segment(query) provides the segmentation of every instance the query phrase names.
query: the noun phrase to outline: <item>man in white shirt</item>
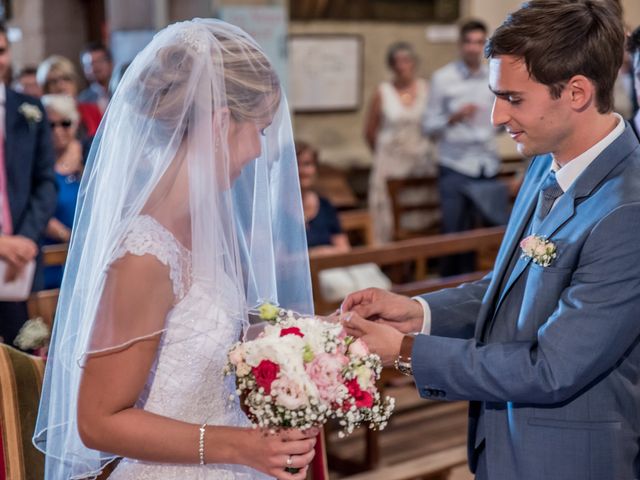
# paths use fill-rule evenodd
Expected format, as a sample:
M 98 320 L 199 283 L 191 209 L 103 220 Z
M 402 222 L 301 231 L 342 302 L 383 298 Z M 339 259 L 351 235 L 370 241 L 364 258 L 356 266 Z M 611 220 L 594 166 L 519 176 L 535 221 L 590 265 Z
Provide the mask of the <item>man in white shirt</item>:
M 111 97 L 110 86 L 111 77 L 113 72 L 113 64 L 111 52 L 106 46 L 98 43 L 92 43 L 87 46 L 81 54 L 80 58 L 82 63 L 85 76 L 89 82 L 89 86 L 78 94 L 78 100 L 81 102 L 93 103 L 97 104 L 101 112 L 104 113 Z
M 532 0 L 509 16 L 488 42 L 485 52 L 490 61 L 490 88 L 496 97 L 492 115 L 493 125 L 505 127 L 524 156 L 534 156 L 517 199 L 493 271 L 481 281 L 411 299 L 374 289 L 353 293 L 343 301 L 344 322 L 349 333 L 363 338 L 385 363 L 413 376 L 423 398 L 446 400 L 470 400 L 469 464 L 479 480 L 496 479 L 541 480 L 596 479 L 621 480 L 640 478 L 640 320 L 640 249 L 640 146 L 633 132 L 613 110 L 613 88 L 623 55 L 624 31 L 619 13 L 600 0 Z
M 488 66 L 481 60 L 488 30 L 485 24 L 477 20 L 468 20 L 461 26 L 459 40 L 460 58 L 442 67 L 433 74 L 426 108 L 423 119 L 423 131 L 436 141 L 439 164 L 439 190 L 442 215 L 442 233 L 451 233 L 474 229 L 479 221 L 486 226 L 503 225 L 507 223 L 509 214 L 509 199 L 506 185 L 495 178 L 500 168 L 496 142 L 496 130 L 489 119 L 494 96 L 487 88 L 489 75 Z M 440 272 L 442 276 L 451 276 L 475 270 L 475 255 L 471 253 L 454 255 L 441 259 Z

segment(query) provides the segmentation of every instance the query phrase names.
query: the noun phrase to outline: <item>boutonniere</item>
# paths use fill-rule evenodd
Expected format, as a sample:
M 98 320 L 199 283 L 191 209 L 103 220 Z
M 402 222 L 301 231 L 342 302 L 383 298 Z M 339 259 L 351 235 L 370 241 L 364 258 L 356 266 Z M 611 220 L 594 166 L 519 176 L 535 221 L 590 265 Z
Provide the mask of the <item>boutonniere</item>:
M 42 111 L 35 105 L 26 102 L 21 104 L 18 110 L 25 118 L 30 125 L 35 123 L 39 123 L 42 119 Z
M 535 235 L 531 235 L 520 241 L 520 247 L 522 251 L 522 258 L 530 259 L 535 263 L 543 267 L 548 267 L 556 257 L 556 245 L 543 236 Z

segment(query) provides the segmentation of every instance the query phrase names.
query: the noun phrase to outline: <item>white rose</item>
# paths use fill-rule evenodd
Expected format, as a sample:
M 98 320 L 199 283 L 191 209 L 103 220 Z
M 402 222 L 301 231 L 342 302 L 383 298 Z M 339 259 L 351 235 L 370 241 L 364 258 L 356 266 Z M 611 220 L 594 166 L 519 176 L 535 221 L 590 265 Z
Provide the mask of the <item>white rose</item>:
M 303 386 L 283 375 L 281 378 L 274 380 L 271 386 L 271 396 L 276 399 L 276 404 L 280 405 L 290 410 L 293 410 L 301 408 L 307 405 L 309 400 Z

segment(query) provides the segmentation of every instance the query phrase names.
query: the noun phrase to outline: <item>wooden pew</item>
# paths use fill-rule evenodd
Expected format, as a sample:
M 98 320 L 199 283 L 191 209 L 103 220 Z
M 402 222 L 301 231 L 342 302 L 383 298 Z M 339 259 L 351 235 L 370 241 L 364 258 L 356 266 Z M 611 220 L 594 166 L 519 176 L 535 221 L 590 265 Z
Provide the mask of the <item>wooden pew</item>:
M 447 480 L 452 469 L 467 463 L 467 450 L 465 445 L 461 445 L 418 458 L 402 462 L 398 464 L 392 465 L 347 477 L 343 480 L 410 480 L 419 478 L 425 480 Z
M 423 176 L 400 179 L 387 179 L 387 188 L 393 213 L 393 238 L 398 241 L 427 235 L 438 234 L 441 230 L 441 207 L 438 195 L 438 176 Z M 410 229 L 403 226 L 405 215 L 413 212 L 419 212 L 423 214 L 425 219 L 429 219 L 431 223 L 421 230 Z M 428 197 L 418 202 L 408 202 L 403 197 L 404 193 L 417 191 L 428 193 Z
M 319 281 L 319 273 L 326 269 L 369 263 L 374 263 L 382 267 L 411 262 L 416 264 L 415 282 L 425 281 L 423 283 L 404 285 L 394 285 L 393 290 L 406 294 L 416 291 L 432 291 L 457 285 L 463 280 L 475 280 L 481 277 L 485 272 L 481 270 L 469 276 L 458 278 L 450 278 L 425 280 L 426 274 L 426 260 L 466 252 L 475 252 L 486 261 L 487 256 L 493 260 L 504 235 L 504 227 L 494 227 L 457 233 L 418 238 L 394 242 L 380 246 L 356 247 L 348 252 L 335 254 L 317 253 L 310 253 L 310 266 L 315 308 L 316 313 L 323 314 L 330 313 L 339 307 L 340 302 L 327 301 L 322 296 Z
M 59 289 L 49 289 L 32 293 L 27 303 L 29 318 L 41 317 L 46 324 L 51 328 L 53 324 L 54 317 L 57 306 L 59 293 Z M 57 244 L 53 245 L 47 245 L 42 248 L 43 260 L 44 266 L 56 266 L 63 265 L 66 261 L 68 249 L 68 244 Z
M 351 241 L 352 234 L 360 239 L 364 245 L 370 246 L 374 244 L 373 233 L 373 229 L 372 220 L 369 211 L 365 209 L 344 210 L 338 214 L 341 227 L 345 233 L 349 236 Z

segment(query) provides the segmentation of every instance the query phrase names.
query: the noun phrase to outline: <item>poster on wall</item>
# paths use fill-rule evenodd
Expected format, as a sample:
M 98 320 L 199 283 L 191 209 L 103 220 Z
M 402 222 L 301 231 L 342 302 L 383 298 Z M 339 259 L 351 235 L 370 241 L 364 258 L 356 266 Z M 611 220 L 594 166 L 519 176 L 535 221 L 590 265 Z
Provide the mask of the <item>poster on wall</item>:
M 294 112 L 328 112 L 357 110 L 361 106 L 362 86 L 362 38 L 358 35 L 306 34 L 289 36 L 290 93 L 291 102 Z

